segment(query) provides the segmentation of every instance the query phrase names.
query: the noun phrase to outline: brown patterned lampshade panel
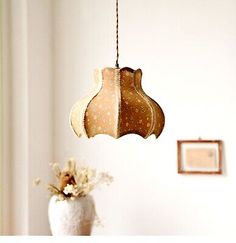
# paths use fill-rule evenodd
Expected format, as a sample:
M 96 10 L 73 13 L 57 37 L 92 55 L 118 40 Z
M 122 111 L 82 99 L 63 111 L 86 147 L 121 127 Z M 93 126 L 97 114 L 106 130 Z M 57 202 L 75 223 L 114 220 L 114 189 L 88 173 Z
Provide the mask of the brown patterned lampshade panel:
M 141 69 L 136 70 L 126 67 L 124 68 L 105 68 L 101 70 L 96 70 L 95 73 L 96 87 L 88 96 L 78 101 L 72 108 L 70 118 L 71 127 L 77 136 L 79 137 L 83 135 L 89 138 L 99 134 L 106 134 L 116 138 L 118 138 L 127 134 L 137 134 L 145 138 L 153 134 L 157 137 L 160 135 L 164 127 L 165 118 L 161 107 L 143 91 L 141 84 L 142 73 Z

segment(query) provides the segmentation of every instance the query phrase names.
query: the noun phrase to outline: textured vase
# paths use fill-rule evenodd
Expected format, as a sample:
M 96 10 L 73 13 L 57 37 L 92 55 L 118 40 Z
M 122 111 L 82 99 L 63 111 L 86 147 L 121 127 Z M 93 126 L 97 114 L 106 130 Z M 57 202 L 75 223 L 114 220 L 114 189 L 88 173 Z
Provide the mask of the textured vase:
M 95 210 L 94 201 L 92 197 L 88 195 L 89 196 L 78 198 L 74 200 L 66 199 L 68 200 L 59 201 L 57 196 L 51 197 L 49 204 L 48 212 L 49 222 L 52 234 L 52 235 L 56 236 L 61 235 L 90 235 L 91 233 L 95 216 Z

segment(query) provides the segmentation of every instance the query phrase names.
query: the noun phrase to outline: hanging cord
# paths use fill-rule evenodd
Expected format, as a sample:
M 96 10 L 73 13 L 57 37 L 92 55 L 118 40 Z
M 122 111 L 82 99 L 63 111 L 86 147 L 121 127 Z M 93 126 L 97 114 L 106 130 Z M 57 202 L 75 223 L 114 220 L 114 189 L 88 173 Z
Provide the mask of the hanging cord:
M 118 4 L 118 0 L 116 0 L 116 65 L 115 63 L 116 68 L 119 68 L 119 61 L 118 63 L 119 57 L 119 39 L 118 41 L 119 35 L 119 19 L 118 6 L 119 8 Z

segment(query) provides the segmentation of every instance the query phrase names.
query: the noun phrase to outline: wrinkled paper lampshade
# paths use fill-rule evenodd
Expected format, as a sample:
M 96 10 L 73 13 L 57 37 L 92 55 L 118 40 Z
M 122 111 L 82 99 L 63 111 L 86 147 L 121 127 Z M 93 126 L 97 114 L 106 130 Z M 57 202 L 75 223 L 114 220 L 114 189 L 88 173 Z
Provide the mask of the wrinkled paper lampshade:
M 79 137 L 83 135 L 88 138 L 93 137 L 98 134 L 106 134 L 116 138 L 133 133 L 142 136 L 144 139 L 153 134 L 157 137 L 160 135 L 163 129 L 165 120 L 163 111 L 160 106 L 143 91 L 141 84 L 142 73 L 141 69 L 136 70 L 127 67 L 123 68 L 105 68 L 101 70 L 96 70 L 95 75 L 96 87 L 88 96 L 78 101 L 72 108 L 70 118 L 70 123 L 73 130 Z

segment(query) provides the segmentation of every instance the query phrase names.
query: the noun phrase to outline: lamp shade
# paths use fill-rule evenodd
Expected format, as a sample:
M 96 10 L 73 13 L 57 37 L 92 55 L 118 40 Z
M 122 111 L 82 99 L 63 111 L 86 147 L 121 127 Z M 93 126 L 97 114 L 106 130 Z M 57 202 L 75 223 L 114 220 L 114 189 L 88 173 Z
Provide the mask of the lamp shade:
M 77 136 L 84 136 L 89 138 L 99 134 L 106 134 L 116 138 L 132 133 L 146 138 L 153 134 L 157 137 L 160 135 L 164 127 L 165 118 L 161 107 L 143 91 L 141 84 L 142 73 L 141 69 L 136 70 L 127 67 L 123 68 L 105 68 L 101 70 L 95 70 L 95 77 L 96 85 L 94 90 L 86 97 L 76 102 L 71 111 L 70 118 L 70 123 L 73 130 Z

